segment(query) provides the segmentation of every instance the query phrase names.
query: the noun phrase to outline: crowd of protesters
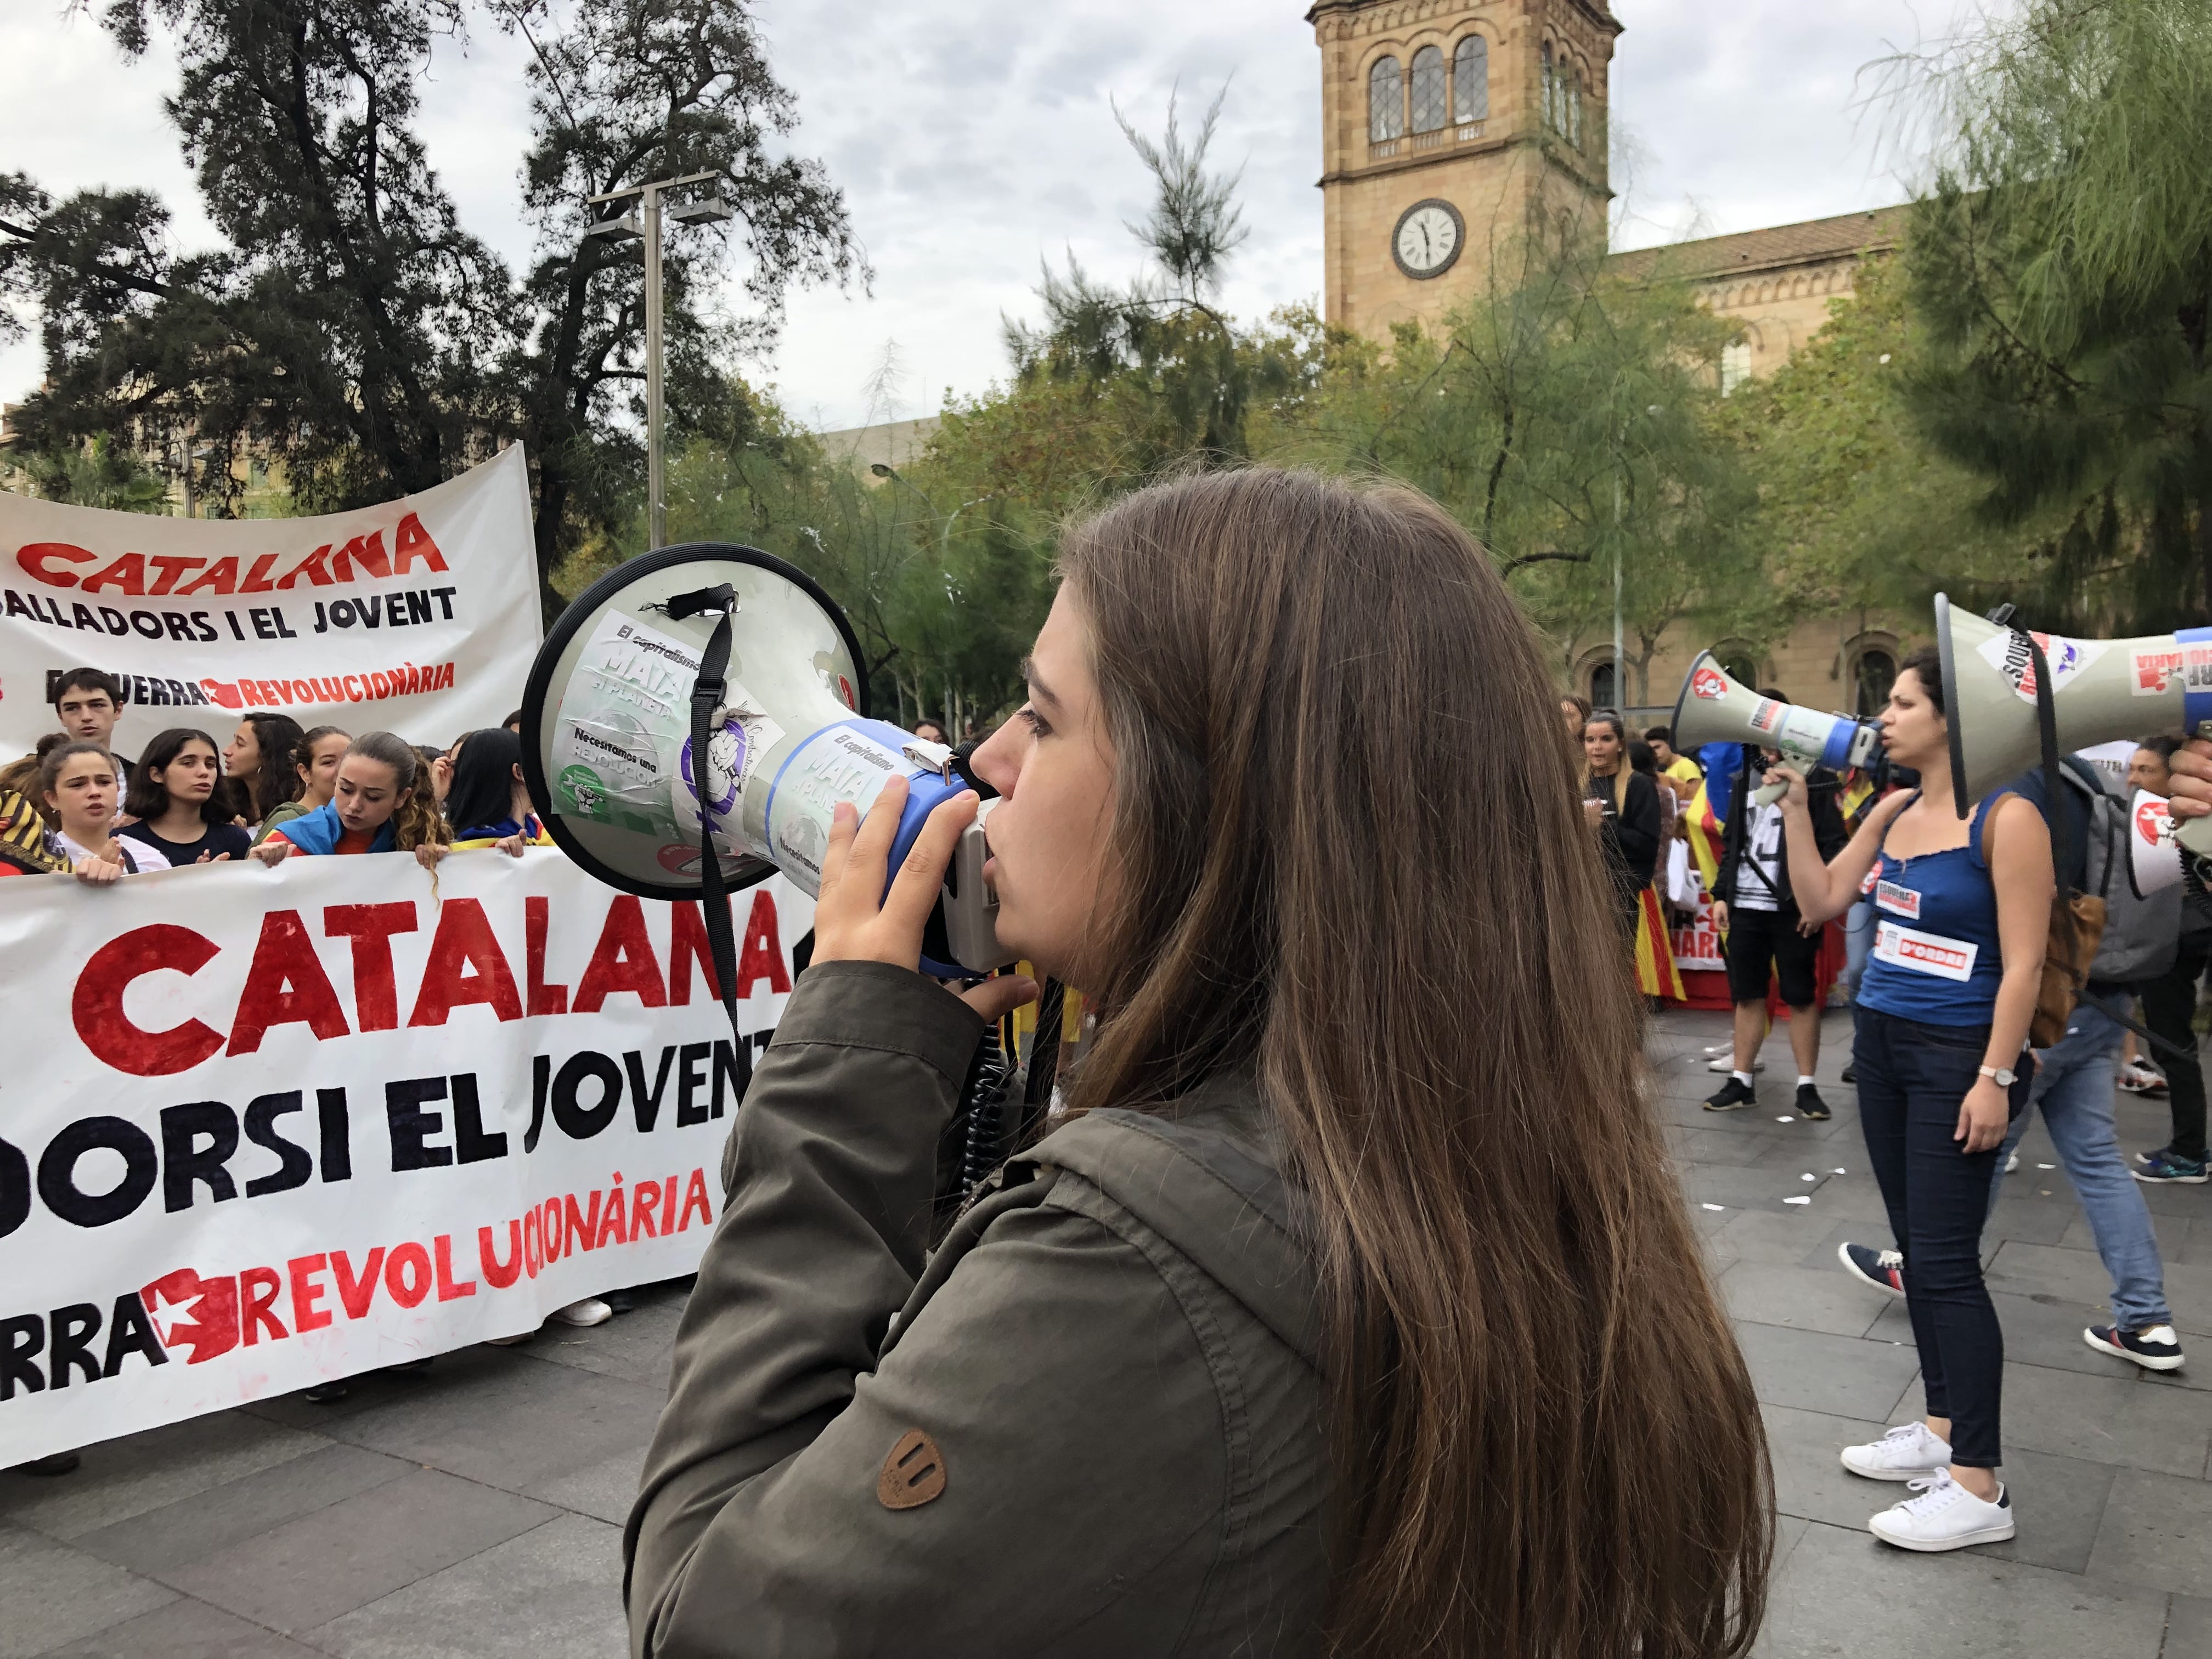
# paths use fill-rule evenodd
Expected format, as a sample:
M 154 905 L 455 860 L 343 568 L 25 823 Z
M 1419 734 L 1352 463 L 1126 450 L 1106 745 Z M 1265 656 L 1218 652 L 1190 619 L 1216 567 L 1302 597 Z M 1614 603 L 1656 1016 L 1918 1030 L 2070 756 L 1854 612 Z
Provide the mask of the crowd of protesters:
M 1911 1550 L 1944 1550 L 2013 1537 L 2015 1520 L 1999 1468 L 2003 1332 L 1983 1277 L 1982 1237 L 2031 1116 L 2039 1109 L 2112 1282 L 2112 1322 L 2084 1329 L 2087 1346 L 2150 1370 L 2184 1364 L 2142 1186 L 2206 1183 L 2205 1088 L 2192 1024 L 2212 947 L 2212 869 L 2185 857 L 2182 886 L 2145 896 L 2125 872 L 2130 793 L 2173 793 L 2178 739 L 2147 738 L 2108 781 L 2081 756 L 2040 771 L 2011 781 L 1962 814 L 1954 809 L 1940 660 L 1931 647 L 1906 659 L 1880 719 L 1883 758 L 1869 771 L 1795 770 L 1773 750 L 1727 743 L 1680 755 L 1663 726 L 1630 740 L 1623 717 L 1569 696 L 1559 706 L 1583 760 L 1585 813 L 1598 835 L 1645 978 L 1648 938 L 1681 895 L 1664 892 L 1670 842 L 1705 832 L 1691 896 L 1708 901 L 1734 1006 L 1731 1041 L 1707 1052 L 1726 1078 L 1705 1109 L 1735 1113 L 1758 1105 L 1757 1074 L 1774 1000 L 1787 1011 L 1797 1083 L 1783 1123 L 1831 1118 L 1814 1078 L 1831 979 L 1853 1012 L 1853 1057 L 1844 1068 L 1895 1244 L 1841 1244 L 1840 1264 L 1860 1280 L 1906 1301 L 1921 1364 L 1927 1414 L 1840 1454 L 1845 1468 L 1874 1480 L 1907 1482 L 1913 1495 L 1870 1519 L 1875 1535 Z M 2032 1027 L 2043 998 L 2054 898 L 2082 893 L 2105 900 L 2105 920 L 2081 994 L 2062 1023 Z M 2125 1156 L 2116 1135 L 2115 1091 L 2171 1095 L 2173 1135 L 2166 1146 Z M 1905 944 L 1950 945 L 1958 959 L 1931 970 Z M 1843 920 L 1841 963 L 1821 941 Z
M 351 733 L 330 725 L 305 729 L 283 714 L 248 712 L 224 743 L 198 726 L 175 726 L 157 733 L 135 758 L 115 752 L 112 738 L 123 710 L 122 686 L 104 671 L 84 666 L 60 674 L 49 693 L 58 730 L 40 740 L 34 752 L 0 769 L 0 876 L 52 874 L 102 887 L 149 872 L 253 859 L 271 866 L 289 856 L 406 852 L 428 866 L 455 851 L 490 848 L 514 855 L 551 841 L 532 810 L 522 777 L 519 710 L 501 727 L 467 732 L 442 751 L 415 747 L 388 731 Z M 552 1318 L 572 1326 L 594 1326 L 633 1304 L 630 1293 L 617 1290 L 560 1308 Z M 19 1467 L 29 1474 L 61 1474 L 77 1467 L 77 1454 L 67 1451 Z M 343 1398 L 349 1387 L 342 1379 L 306 1391 L 317 1403 Z
M 404 851 L 430 865 L 451 851 L 489 847 L 518 855 L 525 846 L 550 844 L 522 783 L 519 711 L 502 726 L 465 733 L 443 751 L 416 748 L 388 731 L 354 734 L 331 725 L 305 729 L 287 715 L 262 710 L 246 714 L 225 743 L 199 726 L 174 726 L 157 733 L 136 758 L 115 753 L 112 736 L 122 713 L 122 688 L 110 674 L 88 666 L 60 674 L 50 694 L 58 730 L 40 740 L 34 752 L 0 769 L 0 875 L 57 872 L 96 885 L 150 872 L 254 858 L 271 866 L 294 853 L 319 855 Z

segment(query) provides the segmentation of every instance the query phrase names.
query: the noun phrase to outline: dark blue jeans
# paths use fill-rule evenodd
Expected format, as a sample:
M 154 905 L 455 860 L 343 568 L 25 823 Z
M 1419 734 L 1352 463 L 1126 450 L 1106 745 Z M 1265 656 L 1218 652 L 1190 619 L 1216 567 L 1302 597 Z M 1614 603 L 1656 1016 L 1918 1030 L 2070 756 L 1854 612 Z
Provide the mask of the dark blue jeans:
M 1854 1054 L 1859 1111 L 1868 1153 L 1906 1267 L 1907 1301 L 1921 1367 L 1928 1416 L 1949 1418 L 1954 1463 L 1992 1469 L 2001 1463 L 2002 1330 L 1981 1274 L 1980 1239 L 2000 1147 L 1967 1155 L 1954 1137 L 1961 1101 L 1977 1081 L 1988 1038 L 1988 1026 L 1946 1028 L 1885 1014 L 1861 1005 L 1856 1012 Z M 2033 1062 L 2024 1054 L 2010 1097 L 2011 1116 L 2025 1109 Z

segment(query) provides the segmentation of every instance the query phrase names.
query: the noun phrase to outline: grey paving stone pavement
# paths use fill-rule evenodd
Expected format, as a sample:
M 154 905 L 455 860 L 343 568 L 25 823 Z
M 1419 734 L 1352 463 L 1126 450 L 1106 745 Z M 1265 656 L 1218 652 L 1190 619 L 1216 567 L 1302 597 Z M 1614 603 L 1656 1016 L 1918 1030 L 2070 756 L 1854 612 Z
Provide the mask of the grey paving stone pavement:
M 1760 1659 L 2212 1658 L 2212 1187 L 2149 1191 L 2177 1315 L 2201 1370 L 2158 1377 L 2093 1352 L 2080 1338 L 2110 1291 L 2077 1204 L 2040 1127 L 2030 1130 L 1984 1243 L 2008 1348 L 2004 1430 L 2021 1535 L 2008 1544 L 1936 1557 L 1889 1550 L 1863 1527 L 1899 1490 L 1855 1480 L 1838 1466 L 1837 1449 L 1920 1409 L 1916 1356 L 1903 1305 L 1847 1278 L 1835 1263 L 1839 1242 L 1891 1243 L 1840 1070 L 1848 1054 L 1849 1016 L 1829 1015 L 1820 1077 L 1836 1117 L 1825 1125 L 1793 1118 L 1786 1030 L 1769 1038 L 1760 1106 L 1735 1114 L 1705 1114 L 1705 1045 L 1725 1039 L 1725 1016 L 1668 1012 L 1651 1027 L 1655 1095 L 1717 1288 L 1732 1316 L 1767 1419 L 1778 1489 L 1777 1555 Z M 611 1323 L 585 1332 L 552 1325 L 523 1345 L 444 1355 L 425 1370 L 356 1378 L 346 1400 L 319 1406 L 292 1396 L 88 1448 L 77 1474 L 47 1480 L 0 1472 L 0 1658 L 342 1659 L 618 1659 L 625 1647 L 618 1593 L 620 1527 L 665 1388 L 683 1291 L 662 1286 Z M 2167 1139 L 2163 1103 L 2121 1099 L 2121 1145 L 2130 1151 Z

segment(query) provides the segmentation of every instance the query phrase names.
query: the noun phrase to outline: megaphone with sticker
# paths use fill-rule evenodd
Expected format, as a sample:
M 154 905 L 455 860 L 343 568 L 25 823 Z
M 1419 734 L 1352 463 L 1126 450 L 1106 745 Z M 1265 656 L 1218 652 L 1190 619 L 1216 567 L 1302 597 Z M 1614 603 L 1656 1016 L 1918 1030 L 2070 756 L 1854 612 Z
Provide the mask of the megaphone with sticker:
M 805 573 L 760 550 L 726 544 L 690 544 L 657 550 L 627 562 L 582 593 L 551 628 L 532 665 L 523 703 L 523 769 L 534 806 L 556 843 L 585 871 L 620 890 L 661 900 L 706 899 L 710 934 L 727 929 L 723 896 L 781 871 L 811 896 L 818 893 L 835 807 L 848 803 L 864 816 L 892 776 L 908 779 L 908 793 L 888 865 L 896 872 L 932 809 L 972 784 L 951 750 L 864 715 L 867 678 L 854 632 L 836 603 Z M 995 936 L 996 898 L 982 878 L 984 811 L 963 834 L 924 939 L 922 969 L 942 977 L 962 976 L 1006 965 Z
M 1686 753 L 1710 742 L 1735 742 L 1774 750 L 1788 763 L 1801 769 L 1825 767 L 1836 771 L 1869 764 L 1880 750 L 1879 730 L 1873 725 L 1765 697 L 1733 680 L 1708 650 L 1698 653 L 1686 676 L 1673 715 L 1674 745 Z M 1764 786 L 1753 795 L 1756 805 L 1767 805 L 1780 799 L 1787 786 L 1776 781 Z
M 2057 750 L 2063 752 L 2153 734 L 2212 735 L 2212 629 L 2192 629 L 2166 635 L 2103 641 L 2034 634 L 2049 667 Z M 2025 633 L 1958 608 L 1938 593 L 1935 611 L 1957 810 L 1962 814 L 1987 792 L 2040 763 L 2036 670 Z M 2212 818 L 2185 819 L 2173 838 L 2186 853 L 2212 855 Z

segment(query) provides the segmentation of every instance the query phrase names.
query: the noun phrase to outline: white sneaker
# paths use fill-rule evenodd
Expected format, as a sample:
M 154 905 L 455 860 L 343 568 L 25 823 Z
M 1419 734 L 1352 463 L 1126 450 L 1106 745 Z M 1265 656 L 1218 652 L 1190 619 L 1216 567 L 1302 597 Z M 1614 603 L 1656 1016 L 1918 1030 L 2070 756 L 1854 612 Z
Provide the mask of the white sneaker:
M 1919 1552 L 1940 1552 L 2013 1539 L 2016 1527 L 2007 1490 L 2000 1484 L 1995 1502 L 1980 1499 L 1952 1480 L 1947 1468 L 1908 1483 L 1917 1494 L 1871 1517 L 1868 1525 L 1875 1536 L 1896 1547 Z
M 2164 1093 L 2168 1086 L 2166 1079 L 2154 1068 L 2138 1061 L 2124 1063 L 2119 1067 L 2117 1079 L 2118 1085 L 2124 1091 L 2138 1094 Z
M 587 1297 L 556 1310 L 550 1316 L 551 1319 L 573 1327 L 589 1328 L 605 1322 L 613 1316 L 613 1310 L 606 1302 L 594 1297 Z
M 2019 1153 L 2016 1150 L 2008 1155 L 2004 1171 L 2008 1174 L 2017 1170 L 2021 1161 Z
M 1708 1062 L 1706 1067 L 1709 1072 L 1718 1073 L 1727 1073 L 1735 1070 L 1732 1048 L 1724 1048 L 1719 1050 L 1717 1056 Z M 1767 1068 L 1763 1060 L 1755 1059 L 1751 1070 L 1756 1075 Z
M 1917 1419 L 1909 1424 L 1893 1428 L 1879 1441 L 1844 1448 L 1839 1456 L 1847 1470 L 1866 1478 L 1892 1481 L 1910 1480 L 1946 1471 L 1951 1461 L 1951 1447 Z

